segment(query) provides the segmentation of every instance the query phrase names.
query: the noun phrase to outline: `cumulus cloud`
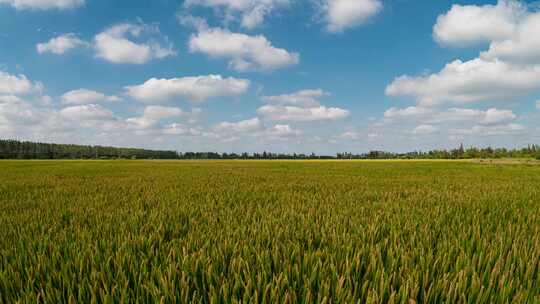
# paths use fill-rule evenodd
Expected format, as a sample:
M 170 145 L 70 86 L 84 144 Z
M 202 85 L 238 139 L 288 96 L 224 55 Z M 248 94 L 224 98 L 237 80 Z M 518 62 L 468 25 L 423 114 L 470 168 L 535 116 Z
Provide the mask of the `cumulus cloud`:
M 458 59 L 446 65 L 440 72 L 426 76 L 411 77 L 406 75 L 396 78 L 386 89 L 386 94 L 393 97 L 400 96 L 406 96 L 414 98 L 423 106 L 432 106 L 447 103 L 455 103 L 459 104 L 506 99 L 521 96 L 534 90 L 540 89 L 540 66 L 516 66 L 500 60 L 486 60 L 479 58 L 464 62 Z
M 78 90 L 73 90 L 66 93 L 61 96 L 62 103 L 67 104 L 79 105 L 88 104 L 94 104 L 106 101 L 111 102 L 117 102 L 122 100 L 119 97 L 114 95 L 108 96 L 100 92 L 84 89 L 76 89 Z
M 28 138 L 35 136 L 46 136 L 65 129 L 65 122 L 59 117 L 58 113 L 47 106 L 38 103 L 39 99 L 35 100 L 28 100 L 12 95 L 0 96 L 0 133 L 3 137 Z
M 351 131 L 347 131 L 342 133 L 337 136 L 338 139 L 349 140 L 358 140 L 362 138 L 363 137 L 359 132 Z
M 495 5 L 486 5 L 482 6 L 470 5 L 465 6 L 453 5 L 450 11 L 440 16 L 434 28 L 434 37 L 440 44 L 452 46 L 469 46 L 484 42 L 489 44 L 488 50 L 480 53 L 478 58 L 466 61 L 456 60 L 447 64 L 441 71 L 429 75 L 417 76 L 404 75 L 396 78 L 386 89 L 386 95 L 393 97 L 408 97 L 417 101 L 418 107 L 410 107 L 408 111 L 431 111 L 425 107 L 441 106 L 448 104 L 465 104 L 470 103 L 515 100 L 540 89 L 540 36 L 536 34 L 540 31 L 540 13 L 528 10 L 528 6 L 520 1 L 508 0 L 501 0 Z M 477 120 L 480 112 L 473 110 L 461 110 L 451 109 L 445 114 L 460 117 L 469 115 Z M 494 111 L 485 113 L 490 116 L 480 123 L 489 124 L 491 117 L 506 117 L 509 121 L 516 116 L 510 112 L 502 113 Z M 390 110 L 384 116 L 393 115 Z
M 176 53 L 168 42 L 166 37 L 161 35 L 157 27 L 142 24 L 122 23 L 113 26 L 98 34 L 94 38 L 94 46 L 96 53 L 96 57 L 100 58 L 113 63 L 124 64 L 143 64 L 153 59 L 160 59 L 176 55 Z M 146 39 L 142 39 L 143 36 L 151 36 Z
M 79 38 L 73 33 L 67 33 L 69 34 L 64 34 L 60 36 L 53 38 L 47 42 L 37 44 L 36 48 L 39 54 L 47 53 L 48 52 L 59 55 L 63 54 L 72 49 L 83 46 L 87 46 L 87 43 Z
M 513 124 L 498 125 L 490 126 L 486 126 L 478 125 L 471 128 L 465 129 L 464 128 L 451 130 L 450 133 L 458 135 L 465 135 L 488 136 L 498 136 L 505 135 L 518 134 L 523 132 L 527 129 L 522 125 L 513 123 Z
M 431 115 L 434 111 L 433 109 L 429 108 L 420 107 L 414 106 L 410 106 L 412 107 L 402 108 L 404 109 L 396 108 L 394 107 L 389 109 L 384 112 L 384 118 L 389 119 L 399 119 L 411 117 L 417 117 Z
M 228 21 L 230 18 L 236 19 L 238 14 L 240 17 L 242 26 L 249 29 L 253 29 L 263 23 L 266 17 L 273 11 L 280 8 L 288 6 L 290 4 L 290 0 L 188 0 L 184 2 L 184 7 L 189 8 L 195 6 L 202 6 L 212 8 L 219 8 L 225 11 L 224 12 Z
M 65 123 L 61 118 L 58 112 L 51 107 L 52 101 L 50 96 L 41 94 L 45 87 L 39 82 L 34 83 L 23 75 L 14 76 L 0 71 L 0 132 L 4 137 L 31 138 L 35 135 L 48 135 L 53 134 L 58 131 L 64 129 Z
M 326 25 L 326 29 L 330 32 L 341 32 L 347 29 L 363 24 L 370 18 L 377 14 L 382 10 L 383 6 L 382 2 L 379 0 L 323 0 L 318 2 Z
M 109 110 L 100 105 L 96 104 L 90 104 L 86 105 L 71 106 L 64 108 L 60 111 L 60 115 L 64 118 L 71 120 L 84 121 L 97 121 L 113 119 L 113 113 Z
M 9 5 L 13 7 L 18 10 L 39 10 L 56 9 L 60 10 L 71 9 L 79 7 L 85 4 L 85 0 L 0 0 L 0 5 L 2 4 Z
M 309 89 L 307 90 L 303 90 L 290 94 L 286 94 L 274 96 L 266 96 L 262 97 L 262 100 L 270 104 L 281 105 L 289 105 L 305 107 L 316 106 L 320 105 L 318 99 L 330 95 L 321 89 Z
M 481 124 L 490 125 L 492 125 L 506 122 L 515 120 L 517 117 L 512 111 L 508 110 L 507 110 L 488 109 L 483 115 L 482 119 L 480 121 Z
M 274 70 L 297 64 L 300 57 L 298 53 L 292 53 L 284 49 L 274 47 L 263 35 L 252 36 L 240 33 L 234 33 L 225 29 L 215 28 L 200 31 L 190 37 L 189 48 L 192 53 L 202 53 L 217 58 L 225 58 L 229 59 L 229 67 L 234 70 L 239 71 L 262 70 Z
M 482 53 L 480 57 L 488 60 L 499 59 L 518 64 L 540 64 L 540 13 L 536 13 L 530 15 L 522 20 L 514 34 L 507 39 L 493 41 L 487 51 Z
M 526 4 L 515 0 L 500 0 L 497 5 L 487 5 L 481 6 L 471 5 L 463 6 L 455 4 L 449 12 L 438 17 L 437 23 L 434 27 L 434 38 L 443 45 L 458 46 L 469 46 L 483 42 L 489 44 L 489 49 L 481 54 L 481 58 L 488 60 L 497 59 L 520 64 L 527 63 L 540 63 L 540 38 L 538 34 L 540 30 L 540 13 L 528 10 Z
M 285 125 L 277 124 L 267 130 L 267 134 L 272 138 L 286 138 L 295 137 L 301 135 L 301 131 L 293 129 L 290 125 Z
M 172 123 L 172 124 L 165 125 L 161 131 L 161 132 L 166 135 L 181 135 L 196 136 L 200 136 L 204 134 L 200 129 L 191 127 L 178 123 Z
M 169 129 L 157 127 L 162 120 L 180 117 L 188 117 L 190 125 L 199 113 L 200 109 L 195 108 L 190 112 L 185 112 L 181 109 L 176 107 L 154 106 L 146 106 L 139 117 L 124 119 L 116 116 L 112 111 L 97 103 L 103 101 L 116 101 L 117 97 L 113 96 L 107 96 L 101 93 L 83 89 L 68 92 L 61 97 L 63 103 L 69 105 L 62 108 L 57 109 L 48 95 L 34 94 L 23 97 L 4 93 L 0 93 L 0 131 L 3 136 L 36 140 L 57 141 L 61 138 L 71 143 L 75 139 L 106 136 L 114 136 L 115 140 L 122 139 L 130 135 L 141 136 L 172 133 L 172 125 L 168 125 Z M 12 83 L 15 78 L 17 84 L 22 80 L 24 85 L 9 86 L 9 91 L 15 91 L 19 93 L 26 93 L 32 88 L 33 84 L 23 76 L 7 77 Z M 186 132 L 194 136 L 198 133 L 198 128 L 187 128 Z M 174 126 L 176 134 L 180 132 L 178 126 Z M 202 130 L 199 135 L 204 136 Z
M 181 108 L 175 107 L 153 106 L 147 106 L 144 111 L 144 112 L 143 116 L 148 118 L 151 119 L 158 120 L 166 118 L 182 116 L 184 113 Z
M 420 140 L 427 140 L 426 135 L 437 134 L 437 138 L 433 137 L 430 140 L 436 141 L 443 138 L 452 139 L 461 138 L 461 140 L 467 138 L 479 144 L 481 137 L 498 135 L 505 136 L 521 134 L 525 134 L 526 127 L 519 123 L 522 118 L 517 115 L 510 110 L 491 108 L 485 110 L 462 108 L 441 108 L 412 106 L 405 108 L 392 108 L 387 110 L 384 114 L 384 118 L 371 126 L 387 137 L 391 137 L 395 136 L 405 138 L 411 135 L 416 135 L 415 139 Z
M 250 119 L 234 122 L 222 122 L 214 126 L 213 130 L 216 132 L 215 134 L 221 137 L 225 135 L 229 136 L 224 141 L 233 141 L 241 139 L 237 136 L 256 136 L 256 138 L 273 140 L 288 139 L 296 137 L 302 134 L 302 132 L 293 128 L 289 125 L 281 124 L 277 124 L 271 127 L 266 127 L 258 117 Z
M 160 120 L 168 118 L 177 117 L 181 116 L 185 114 L 181 108 L 175 107 L 153 106 L 146 106 L 142 116 L 130 118 L 126 119 L 126 123 L 128 124 L 128 128 L 133 129 L 137 129 L 141 130 L 143 129 L 147 129 L 156 125 Z
M 426 108 L 413 106 L 404 109 L 394 108 L 387 109 L 384 114 L 384 118 L 390 121 L 419 121 L 431 124 L 439 124 L 457 122 L 468 122 L 485 125 L 491 125 L 505 123 L 513 121 L 517 119 L 517 115 L 509 110 L 503 110 L 492 108 L 485 110 L 454 108 L 440 110 L 442 109 Z
M 437 128 L 431 125 L 418 125 L 412 132 L 413 134 L 418 135 L 429 135 L 434 133 L 437 132 Z
M 512 0 L 500 0 L 497 5 L 485 5 L 481 6 L 473 5 L 453 5 L 451 9 L 446 13 L 439 16 L 433 30 L 434 37 L 440 44 L 457 47 L 471 46 L 480 43 L 488 43 L 494 41 L 499 41 L 507 39 L 513 36 L 519 23 L 527 13 L 526 7 L 521 2 Z
M 293 121 L 300 122 L 323 121 L 328 121 L 344 119 L 349 116 L 350 112 L 346 110 L 338 108 L 329 108 L 325 106 L 321 106 L 308 108 L 304 108 L 291 106 L 282 106 L 266 105 L 259 108 L 257 112 L 265 117 L 265 118 L 276 121 Z
M 0 125 L 3 125 L 7 127 L 15 127 L 16 125 L 28 123 L 36 123 L 41 119 L 40 114 L 31 104 L 24 100 L 16 96 L 10 95 L 6 95 L 4 96 L 0 95 Z
M 386 95 L 393 97 L 407 97 L 413 99 L 417 105 L 402 109 L 392 108 L 385 112 L 383 122 L 404 128 L 415 124 L 437 126 L 437 130 L 450 130 L 449 135 L 469 136 L 478 140 L 481 136 L 505 136 L 525 133 L 525 126 L 518 123 L 520 119 L 513 111 L 493 108 L 485 110 L 457 108 L 445 108 L 450 105 L 482 102 L 489 103 L 496 101 L 514 101 L 540 90 L 540 38 L 537 34 L 540 30 L 540 13 L 529 9 L 528 5 L 521 1 L 500 0 L 496 5 L 468 6 L 455 5 L 446 13 L 439 17 L 433 31 L 434 39 L 443 46 L 462 47 L 477 45 L 483 43 L 488 45 L 487 50 L 480 53 L 478 57 L 467 61 L 456 60 L 447 64 L 441 71 L 427 75 L 415 76 L 404 75 L 396 78 L 386 89 Z
M 11 137 L 15 138 L 34 139 L 40 140 L 44 138 L 50 138 L 60 133 L 65 134 L 66 131 L 72 127 L 69 125 L 71 121 L 61 117 L 59 113 L 47 104 L 40 101 L 45 96 L 31 97 L 25 97 L 23 98 L 11 95 L 0 96 L 0 128 L 2 136 L 7 138 Z
M 223 122 L 216 125 L 214 129 L 217 131 L 222 131 L 237 132 L 241 133 L 246 132 L 250 132 L 261 131 L 264 129 L 264 125 L 262 123 L 259 118 L 255 118 L 236 122 Z
M 261 99 L 267 103 L 256 111 L 267 119 L 277 121 L 294 121 L 298 122 L 325 121 L 339 120 L 348 117 L 350 113 L 348 110 L 334 107 L 328 107 L 321 105 L 318 99 L 330 95 L 319 88 L 315 90 L 303 90 L 290 94 L 285 94 L 273 96 L 265 96 Z
M 197 31 L 201 31 L 205 30 L 209 28 L 209 26 L 205 18 L 182 13 L 180 13 L 176 16 L 179 23 L 184 26 L 196 29 Z
M 12 75 L 7 73 L 0 70 L 0 94 L 15 95 L 22 95 L 40 92 L 43 90 L 43 85 L 39 82 L 33 82 L 28 79 L 25 75 Z
M 201 102 L 214 97 L 220 97 L 237 96 L 245 93 L 248 89 L 250 85 L 250 81 L 245 79 L 230 78 L 225 78 L 220 75 L 209 75 L 207 76 L 188 77 L 167 79 L 160 79 L 152 78 L 140 85 L 126 87 L 126 93 L 131 97 L 141 102 L 150 103 L 154 103 L 168 101 L 177 98 L 195 102 Z
M 126 119 L 127 127 L 129 129 L 141 130 L 148 129 L 156 124 L 157 121 L 142 116 L 140 117 L 134 117 Z

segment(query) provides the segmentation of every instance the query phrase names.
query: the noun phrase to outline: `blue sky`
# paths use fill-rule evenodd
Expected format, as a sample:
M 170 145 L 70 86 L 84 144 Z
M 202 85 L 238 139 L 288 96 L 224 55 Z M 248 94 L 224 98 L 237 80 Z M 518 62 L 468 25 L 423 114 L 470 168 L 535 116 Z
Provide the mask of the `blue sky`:
M 399 151 L 455 147 L 460 145 L 516 147 L 539 142 L 540 75 L 540 15 L 534 2 L 514 1 L 301 0 L 188 0 L 184 1 L 92 0 L 0 0 L 0 137 L 54 142 L 161 148 L 189 151 L 250 152 L 261 151 L 321 153 L 360 152 L 376 149 Z

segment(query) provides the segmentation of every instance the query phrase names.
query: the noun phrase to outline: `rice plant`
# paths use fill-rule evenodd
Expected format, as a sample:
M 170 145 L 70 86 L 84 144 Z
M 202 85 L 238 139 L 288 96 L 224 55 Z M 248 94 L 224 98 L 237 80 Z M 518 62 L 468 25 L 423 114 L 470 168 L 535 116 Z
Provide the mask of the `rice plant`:
M 540 303 L 540 166 L 528 164 L 509 164 L 439 161 L 435 162 L 291 161 L 1 161 L 0 166 L 0 303 L 124 303 L 128 302 L 199 303 Z

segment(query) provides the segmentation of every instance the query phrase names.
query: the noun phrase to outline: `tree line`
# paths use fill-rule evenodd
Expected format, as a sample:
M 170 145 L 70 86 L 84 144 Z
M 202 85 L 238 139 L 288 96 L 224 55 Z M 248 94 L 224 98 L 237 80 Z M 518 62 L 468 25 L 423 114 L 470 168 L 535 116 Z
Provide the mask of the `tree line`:
M 102 146 L 76 145 L 70 144 L 57 144 L 10 140 L 0 140 L 0 159 L 111 159 L 115 158 L 134 159 L 175 159 L 179 156 L 176 151 L 163 151 L 127 148 L 121 148 Z
M 526 147 L 517 149 L 497 148 L 488 147 L 484 148 L 471 147 L 469 148 L 464 148 L 462 144 L 458 149 L 442 150 L 418 151 L 403 153 L 394 153 L 382 151 L 372 151 L 363 154 L 343 153 L 337 153 L 337 159 L 489 159 L 512 158 L 533 158 L 540 159 L 540 146 L 532 144 Z
M 42 143 L 25 141 L 9 140 L 0 140 L 0 159 L 206 159 L 210 160 L 229 159 L 282 159 L 286 160 L 319 159 L 480 159 L 503 158 L 535 158 L 540 159 L 540 145 L 530 145 L 524 148 L 517 149 L 495 148 L 488 147 L 484 148 L 464 148 L 462 144 L 458 149 L 444 150 L 419 151 L 403 153 L 396 153 L 381 151 L 372 151 L 365 153 L 339 153 L 333 156 L 325 155 L 295 153 L 291 154 L 266 152 L 260 153 L 227 153 L 205 152 L 186 152 L 182 153 L 175 151 L 151 150 L 131 148 L 123 148 L 100 146 Z

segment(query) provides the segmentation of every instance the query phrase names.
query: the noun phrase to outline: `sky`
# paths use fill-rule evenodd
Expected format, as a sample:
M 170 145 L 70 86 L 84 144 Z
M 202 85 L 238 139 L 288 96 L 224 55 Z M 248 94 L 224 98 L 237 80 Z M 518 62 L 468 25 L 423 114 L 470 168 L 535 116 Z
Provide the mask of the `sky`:
M 540 143 L 540 4 L 532 1 L 503 0 L 497 1 L 335 0 L 0 0 L 0 138 L 62 143 L 104 145 L 185 151 L 314 153 L 327 154 L 381 150 L 397 152 L 454 148 L 462 144 L 466 146 L 518 147 Z

